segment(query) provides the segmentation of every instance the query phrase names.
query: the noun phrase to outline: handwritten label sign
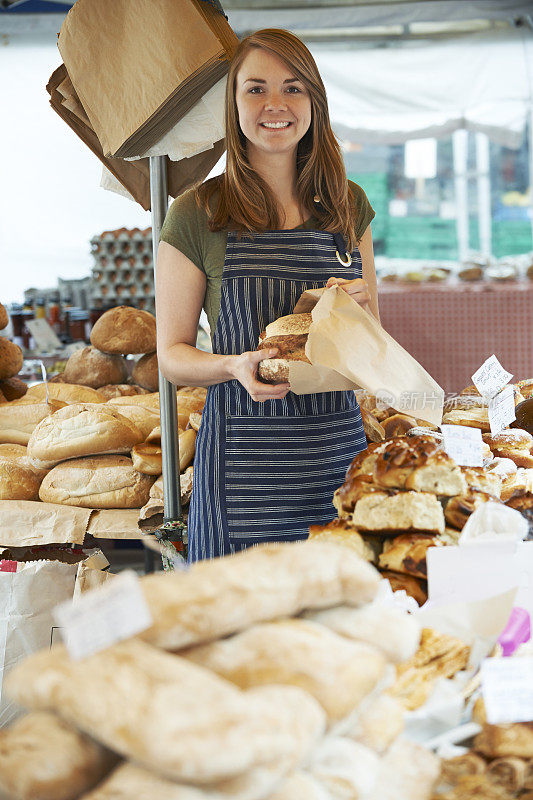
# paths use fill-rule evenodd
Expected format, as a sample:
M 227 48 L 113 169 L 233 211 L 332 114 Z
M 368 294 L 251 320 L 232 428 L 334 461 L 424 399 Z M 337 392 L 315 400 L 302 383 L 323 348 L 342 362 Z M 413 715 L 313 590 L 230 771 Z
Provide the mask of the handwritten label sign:
M 518 657 L 516 658 L 488 658 L 483 661 L 481 667 L 481 678 L 482 692 L 486 710 L 488 724 L 501 724 L 533 721 L 533 657 Z
M 516 419 L 515 410 L 514 391 L 512 386 L 506 386 L 505 388 L 489 400 L 488 413 L 489 420 L 492 436 L 500 432 Z
M 505 370 L 503 368 L 493 353 L 472 376 L 472 381 L 482 396 L 490 399 L 499 393 L 507 384 L 513 376 Z
M 149 627 L 153 622 L 136 573 L 127 569 L 102 586 L 83 594 L 74 602 L 69 601 L 61 604 L 54 609 L 55 620 L 63 629 L 63 638 L 70 656 L 74 660 L 82 659 L 94 654 L 116 643 L 139 633 Z
M 483 443 L 481 429 L 457 425 L 441 425 L 444 448 L 448 455 L 455 460 L 458 465 L 469 467 L 479 467 L 483 466 Z
M 42 318 L 32 320 L 28 320 L 25 324 L 33 337 L 36 351 L 42 353 L 51 353 L 61 348 L 61 343 L 56 334 L 46 320 Z

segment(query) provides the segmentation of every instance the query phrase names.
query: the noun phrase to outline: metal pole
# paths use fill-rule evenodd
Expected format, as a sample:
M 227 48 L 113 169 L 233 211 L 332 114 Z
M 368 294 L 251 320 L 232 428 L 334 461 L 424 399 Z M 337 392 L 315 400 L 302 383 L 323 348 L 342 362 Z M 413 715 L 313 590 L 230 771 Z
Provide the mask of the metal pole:
M 164 522 L 181 520 L 179 452 L 176 387 L 162 376 L 159 371 L 159 392 L 161 427 L 164 502 Z M 154 277 L 155 279 L 156 262 L 159 237 L 168 206 L 167 167 L 166 156 L 150 157 L 150 180 Z M 153 566 L 154 554 L 152 550 L 146 549 L 147 569 Z
M 456 222 L 459 257 L 459 261 L 463 261 L 467 258 L 469 246 L 468 192 L 467 177 L 467 143 L 468 131 L 461 129 L 454 132 L 453 137 L 453 151 L 455 182 L 456 206 Z
M 477 192 L 478 196 L 478 217 L 480 248 L 481 253 L 489 257 L 492 255 L 492 216 L 490 170 L 490 159 L 489 140 L 486 134 L 477 132 L 476 137 Z

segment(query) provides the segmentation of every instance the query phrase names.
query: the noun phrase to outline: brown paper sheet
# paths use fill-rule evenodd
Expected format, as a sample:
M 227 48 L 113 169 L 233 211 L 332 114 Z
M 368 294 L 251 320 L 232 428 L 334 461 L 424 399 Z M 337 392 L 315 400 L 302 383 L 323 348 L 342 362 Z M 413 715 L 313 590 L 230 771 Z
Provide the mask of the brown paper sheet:
M 192 0 L 133 0 L 78 0 L 69 12 L 61 28 L 58 46 L 73 84 L 106 156 L 130 157 L 140 155 L 162 138 L 213 85 L 227 73 L 229 61 L 238 41 L 223 16 L 208 4 Z
M 50 105 L 123 186 L 146 211 L 151 209 L 149 166 L 149 159 L 145 158 L 131 162 L 116 158 L 107 158 L 76 94 L 63 63 L 51 76 L 46 88 L 50 95 Z M 225 144 L 223 140 L 215 143 L 214 147 L 193 157 L 174 162 L 167 158 L 167 169 L 168 191 L 171 197 L 175 197 L 205 179 L 224 152 Z
M 98 539 L 141 539 L 142 535 L 138 528 L 139 509 L 111 509 L 107 510 L 96 510 L 91 514 L 86 533 Z
M 305 376 L 302 371 L 290 371 L 291 388 L 297 395 L 319 390 L 311 387 L 322 386 L 321 391 L 337 389 L 334 385 L 328 386 L 324 378 L 323 367 L 333 370 L 349 381 L 349 386 L 344 388 L 365 389 L 373 394 L 387 396 L 387 404 L 398 410 L 437 425 L 441 424 L 444 398 L 444 392 L 424 368 L 387 333 L 373 316 L 364 310 L 341 288 L 334 286 L 330 288 L 305 292 L 294 308 L 294 314 L 311 311 L 313 320 L 306 345 L 306 354 L 315 369 L 317 384 L 312 383 L 313 373 L 308 369 Z

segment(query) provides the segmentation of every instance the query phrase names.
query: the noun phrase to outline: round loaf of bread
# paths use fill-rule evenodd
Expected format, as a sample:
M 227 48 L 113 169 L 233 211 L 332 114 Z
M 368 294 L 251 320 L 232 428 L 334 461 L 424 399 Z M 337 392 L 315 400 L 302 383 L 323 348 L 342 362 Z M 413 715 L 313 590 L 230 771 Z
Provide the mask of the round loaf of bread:
M 9 320 L 9 319 L 6 308 L 5 307 L 1 302 L 0 305 L 0 330 L 1 330 L 7 327 Z
M 130 397 L 148 393 L 147 390 L 136 384 L 131 385 L 129 384 L 110 384 L 98 388 L 99 395 L 103 398 L 103 403 L 113 398 L 120 397 Z
M 78 403 L 96 403 L 100 404 L 104 402 L 101 394 L 95 390 L 87 386 L 64 383 L 54 383 L 48 382 L 48 396 L 50 399 L 59 400 L 68 405 Z M 47 395 L 47 385 L 44 383 L 38 383 L 28 389 L 27 396 L 39 400 L 44 400 Z
M 8 402 L 19 399 L 27 393 L 28 387 L 26 383 L 18 377 L 13 377 L 0 382 L 0 391 Z
M 35 429 L 28 443 L 28 456 L 33 465 L 40 468 L 50 468 L 62 461 L 90 455 L 109 453 L 121 453 L 130 451 L 133 446 L 143 441 L 143 433 L 128 419 L 108 404 L 74 404 L 65 407 L 49 418 L 44 419 Z
M 141 354 L 154 352 L 156 348 L 156 324 L 155 317 L 146 311 L 127 306 L 118 306 L 107 311 L 97 320 L 91 331 L 91 344 L 103 352 L 115 354 Z M 114 381 L 106 381 L 110 383 Z
M 133 381 L 151 392 L 158 392 L 159 384 L 157 353 L 153 352 L 142 356 L 137 362 L 133 370 L 132 375 Z
M 39 495 L 39 488 L 41 484 L 42 476 L 28 465 L 19 460 L 15 460 L 11 458 L 0 455 L 0 500 L 37 500 Z
M 21 348 L 17 345 L 4 337 L 0 337 L 0 380 L 11 378 L 18 374 L 22 368 L 23 364 L 23 356 Z
M 128 377 L 127 366 L 125 360 L 122 356 L 104 353 L 92 346 L 88 346 L 73 353 L 68 360 L 63 375 L 64 381 L 68 383 L 85 385 L 95 389 L 110 384 L 122 384 L 126 382 Z
M 105 455 L 93 457 L 79 458 L 59 464 L 50 471 L 44 479 L 40 487 L 39 496 L 43 502 L 56 503 L 87 508 L 107 509 L 116 508 L 140 508 L 148 501 L 150 489 L 155 478 L 142 474 L 134 469 L 132 461 L 129 457 L 117 455 Z
M 51 416 L 57 410 L 62 408 L 66 405 L 60 401 L 51 400 L 48 404 L 44 401 L 29 401 L 26 396 L 20 399 L 9 403 L 0 404 L 0 442 L 24 445 L 28 444 L 31 435 L 36 426 L 43 420 Z
M 292 314 L 281 317 L 268 324 L 265 330 L 265 338 L 289 335 L 308 335 L 312 322 L 312 317 L 311 313 L 302 313 L 300 314 Z
M 520 451 L 524 450 L 529 453 L 533 445 L 533 436 L 525 430 L 514 428 L 510 430 L 505 430 L 493 435 L 488 433 L 483 435 L 484 442 L 488 444 L 491 450 L 499 450 L 504 449 Z
M 273 384 L 283 383 L 289 381 L 289 361 L 302 361 L 306 363 L 310 363 L 305 353 L 305 347 L 312 322 L 312 317 L 310 313 L 302 314 L 293 314 L 278 318 L 267 326 L 265 332 L 261 335 L 258 350 L 276 348 L 278 352 L 275 358 L 264 359 L 258 366 L 258 376 L 263 382 Z

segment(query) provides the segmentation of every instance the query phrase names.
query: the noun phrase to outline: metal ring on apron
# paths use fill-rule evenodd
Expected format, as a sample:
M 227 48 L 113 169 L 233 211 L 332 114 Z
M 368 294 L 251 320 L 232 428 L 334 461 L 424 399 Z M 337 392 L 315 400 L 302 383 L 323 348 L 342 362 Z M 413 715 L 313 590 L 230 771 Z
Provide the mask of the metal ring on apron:
M 350 266 L 352 262 L 352 258 L 350 254 L 346 251 L 347 260 L 343 261 L 340 255 L 338 250 L 336 250 L 336 257 L 340 264 L 344 266 Z

